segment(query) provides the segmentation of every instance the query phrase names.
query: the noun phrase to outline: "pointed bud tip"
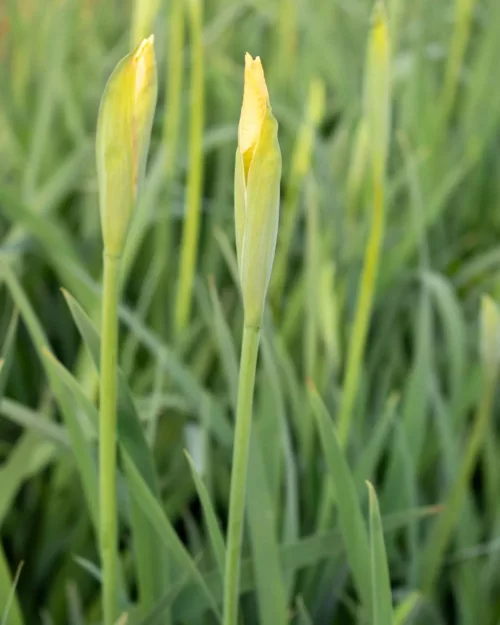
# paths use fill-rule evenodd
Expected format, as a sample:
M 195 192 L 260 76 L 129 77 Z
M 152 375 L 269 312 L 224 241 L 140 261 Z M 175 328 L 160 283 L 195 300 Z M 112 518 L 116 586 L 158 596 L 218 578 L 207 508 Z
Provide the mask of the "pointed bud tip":
M 135 64 L 136 77 L 135 80 L 135 91 L 136 97 L 139 97 L 140 92 L 144 89 L 156 72 L 156 67 L 154 51 L 154 36 L 153 34 L 141 41 L 134 54 L 133 60 Z
M 142 40 L 135 51 L 133 55 L 133 60 L 138 67 L 143 68 L 150 67 L 154 62 L 154 35 L 151 35 L 147 38 Z
M 245 67 L 247 68 L 253 66 L 254 64 L 258 65 L 262 67 L 260 56 L 255 56 L 255 60 L 249 52 L 245 52 Z
M 137 48 L 134 56 L 136 60 L 147 53 L 150 49 L 154 47 L 154 34 L 152 34 L 147 38 L 143 39 Z
M 260 91 L 262 95 L 268 98 L 267 86 L 266 84 L 262 62 L 260 56 L 253 57 L 247 52 L 245 55 L 245 83 L 250 78 L 254 84 L 258 91 Z
M 238 140 L 240 149 L 245 161 L 245 173 L 248 174 L 251 159 L 261 131 L 262 126 L 269 104 L 269 96 L 268 92 L 261 60 L 258 55 L 254 60 L 251 55 L 247 52 L 245 56 L 244 89 L 242 107 L 239 126 Z

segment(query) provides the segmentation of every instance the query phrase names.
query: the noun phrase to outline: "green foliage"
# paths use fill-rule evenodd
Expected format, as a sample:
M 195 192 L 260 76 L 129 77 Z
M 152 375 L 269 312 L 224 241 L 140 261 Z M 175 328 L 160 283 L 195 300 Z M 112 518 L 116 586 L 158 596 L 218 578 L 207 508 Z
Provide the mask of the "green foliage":
M 221 616 L 233 429 L 243 317 L 234 242 L 234 157 L 242 96 L 244 52 L 262 56 L 282 153 L 281 212 L 275 266 L 262 326 L 248 470 L 239 609 L 244 624 L 443 625 L 498 625 L 499 619 L 500 446 L 497 397 L 500 201 L 500 86 L 497 79 L 500 3 L 496 0 L 385 0 L 390 40 L 391 114 L 389 145 L 384 130 L 378 159 L 387 159 L 383 232 L 368 304 L 360 313 L 361 284 L 373 214 L 373 119 L 386 119 L 387 108 L 368 110 L 369 98 L 385 97 L 372 73 L 367 81 L 367 52 L 374 1 L 205 0 L 116 3 L 91 0 L 25 0 L 0 3 L 0 527 L 0 623 L 21 625 L 101 623 L 97 464 L 99 336 L 102 254 L 94 147 L 98 104 L 113 66 L 153 27 L 160 87 L 146 174 L 124 248 L 119 355 L 118 466 L 119 574 L 120 608 L 132 625 L 219 623 Z

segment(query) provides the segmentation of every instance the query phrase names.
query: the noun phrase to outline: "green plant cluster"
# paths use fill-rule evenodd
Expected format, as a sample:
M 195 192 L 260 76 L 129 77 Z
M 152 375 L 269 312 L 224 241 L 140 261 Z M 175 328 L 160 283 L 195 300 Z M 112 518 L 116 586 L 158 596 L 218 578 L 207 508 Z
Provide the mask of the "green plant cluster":
M 245 625 L 497 625 L 500 621 L 500 442 L 496 393 L 499 360 L 500 176 L 500 87 L 497 75 L 500 10 L 499 0 L 385 0 L 390 45 L 388 74 L 377 62 L 377 25 L 382 5 L 369 0 L 134 0 L 4 0 L 0 8 L 0 625 L 84 625 L 102 623 L 98 440 L 103 252 L 95 155 L 95 134 L 99 104 L 107 80 L 118 61 L 154 32 L 159 90 L 147 166 L 121 258 L 120 288 L 117 396 L 117 602 L 121 625 L 214 625 L 222 622 L 227 526 L 243 315 L 234 228 L 234 169 L 245 51 L 262 58 L 282 153 L 281 204 L 277 248 L 262 322 L 250 435 L 238 612 Z M 255 336 L 247 352 L 256 358 Z

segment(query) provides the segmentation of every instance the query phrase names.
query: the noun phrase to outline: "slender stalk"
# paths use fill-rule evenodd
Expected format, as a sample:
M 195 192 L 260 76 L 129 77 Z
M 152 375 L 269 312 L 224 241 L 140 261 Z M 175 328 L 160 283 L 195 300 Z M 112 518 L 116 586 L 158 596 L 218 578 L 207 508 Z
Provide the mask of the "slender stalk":
M 100 529 L 100 541 L 103 576 L 103 601 L 104 625 L 114 625 L 117 617 L 117 520 L 116 497 L 116 432 L 117 410 L 117 363 L 118 341 L 118 306 L 120 286 L 119 273 L 121 259 L 104 253 L 104 275 L 101 344 L 100 411 L 99 431 Z
M 343 387 L 343 394 L 339 419 L 339 441 L 342 446 L 346 445 L 348 439 L 361 371 L 364 350 L 369 323 L 373 306 L 373 300 L 383 236 L 384 224 L 384 181 L 383 176 L 376 176 L 374 181 L 373 200 L 373 221 L 366 250 L 359 295 L 357 303 L 346 370 Z
M 277 42 L 273 70 L 273 74 L 280 89 L 286 89 L 291 77 L 291 68 L 296 67 L 297 46 L 298 16 L 297 3 L 293 0 L 281 0 L 279 8 L 279 18 L 277 28 Z
M 455 17 L 454 21 L 455 27 L 448 55 L 441 97 L 441 105 L 442 107 L 440 120 L 441 124 L 437 138 L 442 139 L 446 131 L 455 100 L 459 84 L 460 73 L 470 37 L 473 13 L 477 0 L 456 0 L 455 9 Z
M 320 272 L 320 229 L 318 217 L 318 191 L 315 182 L 311 176 L 307 181 L 306 192 L 306 248 L 305 252 L 306 264 L 305 268 L 306 278 L 306 291 L 309 304 L 305 308 L 304 352 L 305 375 L 316 384 L 316 379 L 318 359 L 317 355 L 318 339 L 318 313 L 317 309 L 318 295 L 318 276 Z M 312 426 L 315 423 L 310 419 Z
M 391 78 L 390 41 L 387 19 L 383 0 L 377 0 L 372 13 L 372 25 L 368 42 L 365 89 L 365 111 L 371 158 L 372 194 L 373 201 L 371 227 L 365 254 L 362 274 L 343 385 L 343 393 L 339 419 L 339 442 L 344 448 L 348 440 L 360 380 L 363 357 L 372 310 L 384 229 L 385 177 L 390 138 L 390 119 L 391 107 L 390 86 Z
M 351 158 L 347 176 L 346 191 L 346 214 L 347 222 L 350 227 L 354 227 L 358 216 L 358 209 L 363 188 L 368 161 L 369 154 L 368 135 L 368 131 L 366 123 L 366 119 L 362 117 L 356 130 Z
M 285 288 L 290 252 L 299 214 L 299 202 L 304 182 L 311 168 L 316 129 L 323 117 L 324 109 L 324 84 L 316 78 L 312 78 L 309 88 L 309 98 L 304 120 L 299 130 L 294 147 L 291 166 L 291 172 L 289 177 L 290 183 L 286 193 L 282 220 L 280 224 L 279 237 L 273 274 L 270 290 L 273 298 L 278 307 L 282 305 L 283 295 Z
M 154 254 L 159 278 L 156 300 L 154 304 L 154 326 L 163 339 L 167 329 L 165 318 L 165 303 L 168 297 L 168 272 L 164 269 L 169 266 L 172 244 L 172 220 L 175 176 L 177 171 L 180 132 L 182 115 L 181 108 L 183 89 L 184 59 L 184 5 L 183 0 L 173 0 L 169 3 L 168 26 L 168 56 L 166 81 L 164 129 L 163 136 L 166 147 L 165 194 L 165 209 L 155 231 L 155 250 Z
M 304 341 L 303 346 L 304 352 L 305 376 L 315 384 L 317 383 L 317 363 L 318 331 L 317 322 L 318 318 L 317 305 L 319 294 L 317 280 L 319 273 L 319 254 L 320 250 L 319 241 L 318 204 L 317 189 L 311 175 L 306 184 L 306 229 L 305 272 L 307 303 L 305 313 Z M 308 464 L 312 458 L 314 443 L 314 419 L 312 414 L 307 418 L 302 420 L 301 436 L 302 450 L 304 461 Z
M 238 397 L 231 480 L 230 499 L 224 584 L 223 625 L 236 625 L 237 619 L 240 569 L 241 551 L 243 532 L 247 468 L 252 417 L 252 407 L 259 342 L 260 328 L 245 326 L 243 335 L 239 378 Z
M 189 147 L 189 169 L 187 185 L 186 216 L 182 239 L 180 265 L 174 323 L 176 334 L 180 333 L 187 327 L 190 318 L 198 247 L 198 242 L 201 214 L 201 203 L 203 172 L 203 136 L 204 114 L 204 88 L 202 14 L 202 0 L 189 0 L 189 21 L 191 40 L 190 128 Z
M 150 35 L 154 28 L 156 18 L 160 8 L 160 0 L 135 0 L 132 11 L 131 38 L 131 49 L 134 49 L 142 40 Z

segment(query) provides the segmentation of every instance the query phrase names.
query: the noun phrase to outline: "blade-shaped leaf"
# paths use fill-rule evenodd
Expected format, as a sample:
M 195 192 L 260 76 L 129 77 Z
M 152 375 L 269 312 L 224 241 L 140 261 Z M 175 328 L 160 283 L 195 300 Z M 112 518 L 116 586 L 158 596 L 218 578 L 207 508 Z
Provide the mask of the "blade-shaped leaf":
M 195 563 L 185 548 L 163 511 L 156 497 L 134 463 L 125 445 L 128 439 L 120 440 L 120 431 L 118 431 L 118 441 L 122 448 L 122 457 L 131 496 L 142 511 L 158 537 L 158 541 L 171 553 L 186 573 L 187 577 L 200 583 L 208 601 L 208 605 L 212 605 L 214 611 L 218 614 L 218 608 Z M 62 379 L 85 410 L 90 423 L 97 425 L 99 419 L 97 408 L 86 397 L 82 387 L 64 367 L 54 357 L 52 362 L 57 363 Z M 158 572 L 153 569 L 154 574 Z
M 134 332 L 141 343 L 158 361 L 159 365 L 167 372 L 183 391 L 186 398 L 195 409 L 201 413 L 203 407 L 206 403 L 206 392 L 194 377 L 173 352 L 162 345 L 153 333 L 143 326 L 133 313 L 122 307 L 120 311 L 120 317 L 129 328 Z M 229 448 L 232 440 L 232 430 L 229 421 L 219 405 L 214 399 L 213 402 L 217 407 L 213 414 L 210 424 L 213 432 L 221 444 Z M 82 322 L 82 329 L 87 331 L 88 317 L 74 297 L 63 289 L 63 294 L 77 325 Z M 95 349 L 95 339 L 91 338 L 97 332 L 90 321 L 93 331 L 89 333 L 89 338 L 94 341 L 93 350 Z
M 3 398 L 13 356 L 13 346 L 17 332 L 18 320 L 18 315 L 16 311 L 13 315 L 8 327 L 7 332 L 2 347 L 0 357 L 0 399 Z
M 279 556 L 279 547 L 277 542 L 276 501 L 271 495 L 258 433 L 254 427 L 251 434 L 249 463 L 247 481 L 248 494 L 247 499 L 247 512 L 253 556 L 256 591 L 261 625 L 284 625 L 288 622 L 286 594 L 282 568 Z
M 353 476 L 341 449 L 335 433 L 332 421 L 322 401 L 314 387 L 310 383 L 309 388 L 309 395 L 314 414 L 316 418 L 320 437 L 337 503 L 339 520 L 349 565 L 351 569 L 358 592 L 367 614 L 371 614 L 370 554 L 367 530 L 362 514 L 360 503 Z
M 138 573 L 141 602 L 145 611 L 152 607 L 164 591 L 167 582 L 166 555 L 143 512 L 133 498 L 130 508 L 130 514 Z M 118 376 L 118 421 L 117 428 L 119 441 L 153 494 L 158 499 L 159 492 L 152 454 L 148 446 L 132 397 L 123 374 L 119 369 Z M 90 353 L 96 369 L 99 370 L 100 362 L 100 336 L 92 322 L 75 300 L 66 296 L 72 314 L 84 342 Z M 125 464 L 125 471 L 128 477 L 128 464 Z
M 371 571 L 372 591 L 373 613 L 373 625 L 393 625 L 392 598 L 390 580 L 382 524 L 377 497 L 373 486 L 367 481 L 369 497 L 370 536 L 371 550 Z
M 19 603 L 16 596 L 16 588 L 22 567 L 22 563 L 20 564 L 14 577 L 12 579 L 8 564 L 2 547 L 0 545 L 0 606 L 2 606 L 2 614 L 1 625 L 23 625 L 24 622 Z
M 188 461 L 195 485 L 202 507 L 205 521 L 209 535 L 212 550 L 221 575 L 223 575 L 225 559 L 225 547 L 223 535 L 208 491 L 197 471 L 193 460 L 187 451 L 184 452 Z
M 197 583 L 217 619 L 220 619 L 220 612 L 213 594 L 192 558 L 180 540 L 164 513 L 160 505 L 146 484 L 128 455 L 125 453 L 123 459 L 126 466 L 130 488 L 130 494 L 142 508 L 160 538 L 181 566 L 188 572 L 190 577 Z
M 51 369 L 46 367 L 46 371 L 52 388 L 60 407 L 68 433 L 83 487 L 90 515 L 96 529 L 98 525 L 97 500 L 97 476 L 96 467 L 92 452 L 81 426 L 76 417 L 72 405 L 72 398 L 65 387 L 61 384 L 58 378 L 53 376 Z M 46 362 L 43 356 L 43 349 L 48 343 L 42 327 L 26 295 L 13 271 L 7 264 L 3 263 L 0 267 L 1 274 L 4 279 L 26 325 L 41 362 L 44 367 Z

